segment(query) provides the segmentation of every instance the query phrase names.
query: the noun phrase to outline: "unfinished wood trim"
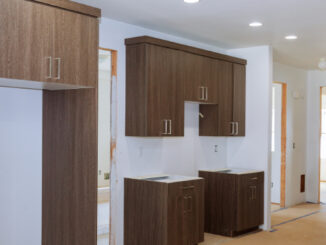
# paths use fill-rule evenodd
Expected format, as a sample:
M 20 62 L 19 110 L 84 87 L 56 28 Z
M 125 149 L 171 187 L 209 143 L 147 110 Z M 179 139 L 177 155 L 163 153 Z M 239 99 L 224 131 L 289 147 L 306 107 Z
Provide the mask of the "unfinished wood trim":
M 319 163 L 319 168 L 318 175 L 319 173 L 318 180 L 319 178 L 318 187 L 318 203 L 320 203 L 320 190 L 321 176 L 320 178 L 321 172 L 321 156 L 320 158 L 321 152 L 321 142 L 322 126 L 322 91 L 324 87 L 322 85 L 320 88 L 320 118 L 319 139 L 319 157 L 318 155 Z
M 143 43 L 151 44 L 159 46 L 177 50 L 195 54 L 221 60 L 239 64 L 244 65 L 248 64 L 246 60 L 218 53 L 189 46 L 172 42 L 160 39 L 147 36 L 139 36 L 141 37 L 137 37 L 126 39 L 125 40 L 125 44 L 128 45 L 135 45 Z
M 285 208 L 286 202 L 286 154 L 287 134 L 287 84 L 283 82 L 276 82 L 275 80 L 274 84 L 278 84 L 282 85 L 282 103 L 281 134 L 281 180 L 280 201 L 280 206 L 281 208 Z
M 100 18 L 101 16 L 101 9 L 100 9 L 86 5 L 70 1 L 64 0 L 28 0 L 26 1 L 30 1 L 48 5 L 51 6 L 56 7 L 67 10 L 82 14 L 91 16 L 96 18 Z

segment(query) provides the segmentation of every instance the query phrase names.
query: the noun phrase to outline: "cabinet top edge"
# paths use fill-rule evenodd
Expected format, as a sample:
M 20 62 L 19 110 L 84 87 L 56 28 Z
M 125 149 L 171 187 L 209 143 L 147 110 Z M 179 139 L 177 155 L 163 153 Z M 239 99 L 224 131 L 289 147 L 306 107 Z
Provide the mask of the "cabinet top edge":
M 204 56 L 221 60 L 239 64 L 243 65 L 247 65 L 247 60 L 226 55 L 194 47 L 177 43 L 156 38 L 148 36 L 141 36 L 137 37 L 129 38 L 125 39 L 125 44 L 126 46 L 131 45 L 141 44 L 143 43 L 155 45 L 173 49 Z
M 67 0 L 26 0 L 24 1 L 29 1 L 47 5 L 63 9 L 82 14 L 97 18 L 100 18 L 101 16 L 101 9 L 90 6 L 83 4 L 74 2 Z

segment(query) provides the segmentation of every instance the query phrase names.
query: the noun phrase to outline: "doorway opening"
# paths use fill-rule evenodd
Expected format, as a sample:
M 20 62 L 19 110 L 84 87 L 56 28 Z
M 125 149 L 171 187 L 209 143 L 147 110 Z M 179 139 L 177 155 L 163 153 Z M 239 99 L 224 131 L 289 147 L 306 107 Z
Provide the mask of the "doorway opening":
M 112 124 L 112 119 L 116 116 L 111 112 L 115 110 L 112 107 L 112 94 L 115 94 L 112 84 L 116 79 L 117 52 L 109 49 L 99 48 L 99 58 L 98 81 L 98 212 L 97 225 L 98 245 L 109 245 L 110 241 L 110 203 L 111 189 L 110 182 L 112 158 L 112 135 L 114 135 Z
M 320 90 L 320 151 L 319 172 L 319 202 L 325 204 L 326 204 L 326 87 L 321 87 Z
M 271 192 L 272 212 L 285 207 L 286 166 L 286 138 L 287 130 L 286 126 L 287 122 L 287 84 L 280 82 L 274 82 L 272 86 L 272 134 L 271 141 L 272 163 L 272 169 L 271 167 L 272 177 Z

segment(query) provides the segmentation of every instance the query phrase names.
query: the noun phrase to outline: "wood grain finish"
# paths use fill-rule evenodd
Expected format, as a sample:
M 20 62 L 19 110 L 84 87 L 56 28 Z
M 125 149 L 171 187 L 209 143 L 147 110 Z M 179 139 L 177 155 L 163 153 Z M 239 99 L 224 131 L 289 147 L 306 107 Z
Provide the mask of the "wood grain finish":
M 147 36 L 143 36 L 139 37 L 131 38 L 125 40 L 125 44 L 128 45 L 134 45 L 138 44 L 143 43 L 151 44 L 168 48 L 176 50 L 183 51 L 197 55 L 205 56 L 211 58 L 240 64 L 245 65 L 247 64 L 247 61 L 245 60 L 221 54 L 193 47 L 176 43 L 164 40 L 151 37 Z
M 170 184 L 152 181 L 129 179 L 125 179 L 124 234 L 124 244 L 127 245 L 194 245 L 204 240 L 204 191 L 204 182 L 202 179 L 198 180 L 170 183 Z
M 0 77 L 23 80 L 51 83 L 55 82 L 86 87 L 95 87 L 97 79 L 98 49 L 98 20 L 95 18 L 32 1 L 18 0 L 2 0 L 0 12 L 1 19 L 0 28 L 2 35 L 0 37 L 0 50 L 1 54 L 0 65 Z M 58 79 L 59 65 L 59 57 L 61 61 L 60 79 Z
M 200 124 L 199 128 L 200 136 L 245 136 L 246 106 L 246 79 L 245 66 L 222 61 L 215 61 L 214 64 L 215 77 L 212 81 L 216 80 L 218 85 L 217 91 L 218 97 L 218 106 L 200 105 L 200 111 L 205 117 L 200 119 Z M 212 114 L 217 113 L 217 116 Z
M 184 120 L 183 85 L 178 69 L 180 62 L 180 53 L 164 48 L 157 46 L 146 44 L 127 46 L 126 99 L 126 136 L 184 136 Z M 168 119 L 169 126 L 165 126 Z
M 31 1 L 48 5 L 71 11 L 72 12 L 76 12 L 82 14 L 87 15 L 98 18 L 101 17 L 101 9 L 96 8 L 82 4 L 67 0 L 28 0 L 26 1 Z
M 264 212 L 263 208 L 264 194 L 264 173 L 245 174 L 241 175 L 221 173 L 217 172 L 200 171 L 199 176 L 205 178 L 205 232 L 229 236 L 235 236 L 252 229 L 255 229 L 263 223 Z
M 68 244 L 71 245 L 96 245 L 97 241 L 97 93 L 96 89 L 83 89 L 85 90 L 63 91 L 43 91 L 43 178 L 42 245 L 48 245 Z
M 98 38 L 99 34 L 98 25 L 99 27 L 98 19 L 80 14 L 60 9 L 55 9 L 54 28 L 54 52 L 52 53 L 53 61 L 53 81 L 58 83 L 71 84 L 91 87 L 95 87 L 98 77 L 98 54 L 99 40 Z

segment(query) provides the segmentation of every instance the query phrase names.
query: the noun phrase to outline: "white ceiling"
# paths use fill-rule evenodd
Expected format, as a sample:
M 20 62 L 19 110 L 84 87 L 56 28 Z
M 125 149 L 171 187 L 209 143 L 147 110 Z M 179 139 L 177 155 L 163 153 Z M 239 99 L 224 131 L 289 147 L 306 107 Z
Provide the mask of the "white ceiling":
M 215 45 L 226 49 L 247 47 L 261 45 L 271 45 L 274 49 L 274 61 L 306 69 L 317 69 L 318 60 L 322 57 L 326 57 L 326 0 L 202 0 L 197 4 L 186 4 L 181 0 L 76 0 L 76 1 L 101 8 L 103 16 L 167 33 Z M 247 25 L 252 21 L 260 21 L 265 25 L 254 30 Z M 284 36 L 290 34 L 297 34 L 299 39 L 295 41 L 286 41 Z

